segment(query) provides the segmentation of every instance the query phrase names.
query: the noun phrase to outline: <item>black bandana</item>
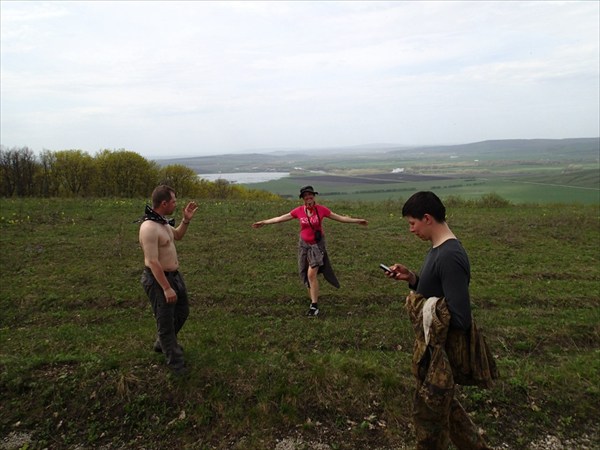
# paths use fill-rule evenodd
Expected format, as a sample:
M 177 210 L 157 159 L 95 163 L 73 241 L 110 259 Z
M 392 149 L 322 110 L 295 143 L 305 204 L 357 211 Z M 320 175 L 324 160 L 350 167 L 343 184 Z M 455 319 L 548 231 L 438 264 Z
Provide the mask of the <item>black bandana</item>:
M 160 223 L 166 225 L 170 225 L 174 227 L 175 225 L 175 218 L 168 219 L 162 216 L 155 211 L 147 204 L 145 207 L 145 211 L 144 216 L 134 222 L 135 223 L 145 222 L 143 221 L 149 220 Z

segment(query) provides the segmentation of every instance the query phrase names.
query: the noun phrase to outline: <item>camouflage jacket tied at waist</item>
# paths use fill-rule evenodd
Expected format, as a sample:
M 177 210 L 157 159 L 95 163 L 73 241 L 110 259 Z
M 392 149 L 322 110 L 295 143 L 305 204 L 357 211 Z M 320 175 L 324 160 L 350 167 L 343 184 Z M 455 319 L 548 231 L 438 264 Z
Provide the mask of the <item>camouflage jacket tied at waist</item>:
M 415 377 L 424 382 L 433 384 L 443 390 L 452 388 L 454 383 L 465 385 L 475 385 L 486 388 L 492 387 L 494 380 L 498 378 L 498 372 L 496 364 L 482 332 L 480 332 L 474 320 L 469 331 L 450 329 L 450 313 L 444 298 L 438 299 L 434 297 L 426 300 L 422 295 L 411 292 L 406 301 L 406 308 L 415 332 L 415 339 L 412 364 L 412 371 Z
M 314 267 L 319 267 L 318 272 L 324 275 L 325 280 L 335 287 L 340 289 L 340 284 L 333 269 L 326 249 L 326 245 L 324 237 L 318 244 L 308 244 L 300 237 L 298 244 L 298 261 L 299 273 L 301 280 L 307 288 L 311 288 L 308 279 L 308 270 L 309 266 Z

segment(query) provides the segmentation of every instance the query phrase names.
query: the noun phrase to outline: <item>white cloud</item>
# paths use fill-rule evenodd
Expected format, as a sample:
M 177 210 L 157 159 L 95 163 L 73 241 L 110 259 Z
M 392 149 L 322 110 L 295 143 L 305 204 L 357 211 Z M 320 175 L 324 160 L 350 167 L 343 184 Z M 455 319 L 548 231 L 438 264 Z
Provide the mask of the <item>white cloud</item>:
M 593 2 L 121 2 L 1 2 L 2 59 L 1 74 L 2 118 L 2 145 L 26 145 L 39 149 L 126 147 L 144 154 L 161 149 L 171 151 L 241 151 L 248 148 L 363 144 L 374 141 L 424 143 L 522 137 L 529 131 L 532 137 L 562 137 L 598 135 L 599 33 L 599 3 Z M 532 107 L 544 116 L 531 117 Z

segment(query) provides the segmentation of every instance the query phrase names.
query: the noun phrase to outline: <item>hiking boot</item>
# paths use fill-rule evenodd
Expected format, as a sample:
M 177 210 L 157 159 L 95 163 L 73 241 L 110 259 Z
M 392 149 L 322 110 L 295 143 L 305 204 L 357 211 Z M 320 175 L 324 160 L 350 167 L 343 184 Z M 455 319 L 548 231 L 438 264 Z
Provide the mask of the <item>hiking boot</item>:
M 170 368 L 173 375 L 178 378 L 186 378 L 189 376 L 189 372 L 188 368 L 186 365 L 176 368 Z
M 156 340 L 153 346 L 153 348 L 154 352 L 158 353 L 162 353 L 162 348 L 160 342 L 157 340 Z M 178 346 L 183 353 L 183 349 L 184 350 L 182 346 L 178 344 Z
M 314 305 L 311 305 L 307 313 L 307 316 L 311 317 L 315 317 L 319 314 L 319 310 L 318 306 Z

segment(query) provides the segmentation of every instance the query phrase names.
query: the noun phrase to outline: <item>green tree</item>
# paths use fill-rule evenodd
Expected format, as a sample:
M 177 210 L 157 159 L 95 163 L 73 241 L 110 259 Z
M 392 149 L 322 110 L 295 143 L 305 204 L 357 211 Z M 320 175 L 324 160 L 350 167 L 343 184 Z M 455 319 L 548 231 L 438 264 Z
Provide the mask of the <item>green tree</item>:
M 55 178 L 64 191 L 71 195 L 78 196 L 84 196 L 93 194 L 92 189 L 97 169 L 94 159 L 88 154 L 80 150 L 66 150 L 56 152 L 54 156 L 53 173 Z
M 178 197 L 192 197 L 197 196 L 200 191 L 200 180 L 194 170 L 184 165 L 175 164 L 163 167 L 160 171 L 161 183 L 171 186 L 177 193 Z
M 44 197 L 51 197 L 58 196 L 60 184 L 54 172 L 54 166 L 56 159 L 55 152 L 49 150 L 45 150 L 41 152 L 39 159 L 39 169 L 36 178 L 36 185 L 39 194 Z
M 155 162 L 147 160 L 138 154 L 134 152 L 122 149 L 116 151 L 104 150 L 97 154 L 95 159 L 99 176 L 96 191 L 97 195 L 102 196 L 111 196 L 129 198 L 139 197 L 142 196 L 147 197 L 158 183 L 159 177 L 159 167 Z
M 232 189 L 232 185 L 227 180 L 219 178 L 212 183 L 211 190 L 211 198 L 224 199 L 231 197 Z

